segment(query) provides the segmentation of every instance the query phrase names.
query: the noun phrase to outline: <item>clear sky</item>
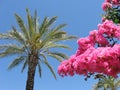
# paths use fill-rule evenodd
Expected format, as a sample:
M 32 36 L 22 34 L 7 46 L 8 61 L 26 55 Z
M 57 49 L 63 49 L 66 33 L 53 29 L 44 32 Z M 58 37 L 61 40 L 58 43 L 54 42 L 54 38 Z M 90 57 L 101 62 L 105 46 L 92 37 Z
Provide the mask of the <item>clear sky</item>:
M 14 17 L 14 13 L 16 13 L 18 14 L 26 20 L 26 13 L 25 9 L 28 7 L 33 15 L 34 10 L 37 10 L 38 14 L 38 15 L 40 18 L 41 19 L 46 16 L 52 17 L 53 16 L 58 16 L 58 18 L 56 22 L 56 24 L 60 24 L 64 23 L 68 24 L 67 27 L 64 28 L 66 32 L 68 32 L 70 34 L 75 35 L 79 37 L 84 37 L 88 35 L 90 30 L 98 29 L 97 28 L 98 23 L 101 23 L 101 15 L 103 12 L 101 8 L 101 5 L 104 0 L 56 0 L 0 0 L 0 33 L 6 32 L 11 29 L 11 28 L 13 25 L 17 27 L 15 18 Z M 60 77 L 57 73 L 57 68 L 59 64 L 56 60 L 49 58 L 50 63 L 52 64 L 56 72 L 58 80 L 55 80 L 49 70 L 44 65 L 42 66 L 43 70 L 42 74 L 42 78 L 39 78 L 38 73 L 36 73 L 35 82 L 35 89 L 33 90 L 92 90 L 92 88 L 96 81 L 92 78 L 87 81 L 85 81 L 83 76 L 80 76 L 76 75 L 72 77 L 63 77 L 65 78 Z M 0 90 L 25 90 L 26 78 L 27 74 L 27 70 L 26 69 L 23 73 L 19 72 L 21 71 L 21 66 L 18 67 L 10 71 L 7 70 L 7 68 L 13 57 L 5 57 L 7 58 L 0 59 Z M 65 50 L 63 50 L 64 52 L 70 56 L 71 55 L 75 53 L 77 48 L 77 41 L 75 40 L 67 42 L 64 42 L 73 48 L 72 49 L 71 51 Z

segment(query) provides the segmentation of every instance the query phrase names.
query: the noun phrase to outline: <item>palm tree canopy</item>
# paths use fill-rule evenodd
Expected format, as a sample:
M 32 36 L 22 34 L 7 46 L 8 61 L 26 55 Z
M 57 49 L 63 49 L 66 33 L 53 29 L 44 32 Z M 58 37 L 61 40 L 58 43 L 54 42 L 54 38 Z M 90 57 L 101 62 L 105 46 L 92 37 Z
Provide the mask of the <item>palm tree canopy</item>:
M 56 16 L 51 18 L 45 17 L 41 23 L 39 23 L 39 18 L 37 17 L 37 13 L 35 10 L 34 16 L 31 16 L 29 11 L 30 10 L 26 9 L 27 15 L 27 24 L 25 24 L 22 18 L 17 14 L 15 14 L 16 20 L 19 27 L 19 29 L 17 29 L 13 26 L 11 31 L 5 34 L 1 33 L 0 36 L 0 40 L 7 39 L 5 40 L 10 40 L 11 43 L 3 44 L 0 45 L 0 58 L 8 56 L 15 55 L 18 57 L 14 59 L 9 66 L 8 69 L 11 69 L 17 66 L 23 62 L 22 73 L 28 64 L 28 58 L 31 53 L 32 55 L 32 52 L 36 52 L 38 56 L 39 62 L 38 60 L 38 64 L 37 64 L 40 76 L 41 76 L 41 63 L 43 63 L 49 68 L 52 73 L 55 79 L 56 77 L 54 71 L 52 67 L 49 63 L 47 59 L 47 55 L 48 56 L 52 57 L 59 61 L 63 61 L 62 60 L 67 58 L 66 54 L 62 53 L 58 51 L 52 50 L 50 49 L 57 48 L 61 48 L 70 49 L 70 47 L 66 45 L 62 44 L 61 45 L 61 41 L 65 40 L 69 40 L 77 38 L 75 36 L 71 36 L 66 33 L 62 28 L 66 26 L 66 24 L 62 24 L 57 26 L 54 26 L 54 24 L 57 18 Z

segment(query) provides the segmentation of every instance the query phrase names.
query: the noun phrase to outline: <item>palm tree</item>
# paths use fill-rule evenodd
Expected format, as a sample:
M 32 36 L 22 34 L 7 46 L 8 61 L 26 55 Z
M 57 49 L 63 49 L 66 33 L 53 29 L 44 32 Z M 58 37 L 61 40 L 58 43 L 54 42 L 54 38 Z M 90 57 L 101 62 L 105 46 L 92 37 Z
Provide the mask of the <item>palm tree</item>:
M 35 10 L 34 16 L 31 16 L 29 11 L 30 10 L 26 9 L 27 15 L 27 24 L 25 24 L 22 18 L 17 14 L 15 14 L 16 20 L 19 27 L 19 30 L 17 29 L 13 26 L 11 31 L 8 31 L 10 32 L 3 34 L 2 32 L 0 35 L 0 39 L 3 40 L 3 39 L 6 40 L 10 41 L 12 43 L 2 44 L 0 46 L 0 58 L 4 58 L 3 57 L 15 55 L 16 57 L 11 63 L 8 68 L 9 69 L 11 69 L 17 66 L 22 63 L 23 63 L 23 66 L 21 71 L 23 72 L 26 67 L 28 66 L 28 72 L 26 86 L 26 90 L 33 90 L 34 86 L 34 79 L 36 68 L 38 68 L 40 77 L 41 77 L 41 73 L 42 69 L 41 68 L 41 64 L 45 64 L 50 70 L 55 79 L 56 79 L 56 76 L 54 71 L 52 67 L 49 63 L 47 59 L 48 56 L 52 57 L 61 62 L 62 60 L 67 58 L 66 54 L 62 53 L 58 51 L 54 51 L 57 50 L 54 48 L 59 48 L 70 49 L 70 47 L 66 45 L 62 44 L 59 43 L 64 40 L 69 40 L 77 38 L 75 36 L 71 36 L 69 35 L 63 30 L 61 29 L 67 24 L 62 24 L 57 26 L 53 26 L 54 22 L 55 22 L 57 17 L 53 17 L 50 19 L 47 17 L 44 18 L 42 23 L 39 24 L 38 21 L 37 13 Z
M 118 90 L 120 87 L 120 79 L 116 79 L 110 76 L 101 76 L 99 79 L 98 83 L 96 83 L 93 90 L 100 90 L 98 89 L 107 90 Z

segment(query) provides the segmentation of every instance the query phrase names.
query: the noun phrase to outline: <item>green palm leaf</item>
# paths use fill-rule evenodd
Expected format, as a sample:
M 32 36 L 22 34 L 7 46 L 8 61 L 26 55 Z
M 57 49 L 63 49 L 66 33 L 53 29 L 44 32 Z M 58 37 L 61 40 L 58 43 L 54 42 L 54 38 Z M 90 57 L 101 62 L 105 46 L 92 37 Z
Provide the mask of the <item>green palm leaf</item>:
M 43 57 L 42 61 L 49 69 L 54 77 L 56 80 L 57 78 L 54 71 L 52 67 L 48 62 L 46 56 L 43 54 L 39 54 Z
M 68 24 L 60 24 L 60 25 L 53 28 L 52 30 L 58 31 L 59 30 L 60 30 Z
M 26 26 L 25 26 L 23 21 L 19 15 L 15 14 L 16 19 L 21 31 L 22 31 L 24 35 L 26 38 L 27 39 L 29 40 L 29 34 L 28 34 Z
M 42 69 L 39 61 L 38 64 L 38 68 L 39 76 L 42 77 Z
M 55 20 L 56 22 L 57 16 L 55 16 L 50 19 L 48 19 L 48 23 L 47 23 L 46 27 L 50 27 L 53 23 L 54 25 Z
M 28 9 L 26 9 L 26 12 L 27 12 L 27 20 L 28 20 L 29 34 L 30 34 L 30 36 L 32 38 L 34 37 L 34 34 L 35 34 L 34 24 L 36 24 L 36 22 L 34 22 L 34 20 L 32 19 L 32 16 L 30 15 L 30 11 Z M 35 23 L 33 24 L 33 23 Z
M 57 44 L 50 42 L 49 42 L 42 48 L 46 49 L 53 48 L 62 48 L 70 50 L 71 48 L 69 46 L 61 44 Z
M 27 57 L 24 61 L 21 72 L 23 72 L 27 66 L 28 64 L 28 59 Z
M 8 35 L 4 34 L 0 34 L 0 39 L 8 39 L 10 37 Z
M 120 79 L 117 79 L 114 83 L 114 85 L 116 89 L 120 88 Z
M 58 52 L 48 52 L 48 55 L 54 58 L 56 58 L 56 60 L 60 61 L 60 62 L 64 60 L 64 59 L 68 59 L 68 56 L 65 54 Z
M 19 32 L 17 31 L 15 27 L 12 27 L 13 31 L 9 32 L 9 33 L 11 36 L 12 37 L 15 39 L 17 39 L 15 40 L 21 43 L 21 44 L 25 44 L 25 39 L 23 35 Z
M 12 61 L 11 63 L 8 67 L 9 70 L 17 66 L 23 62 L 25 58 L 26 57 L 21 56 L 17 58 Z
M 7 49 L 2 52 L 0 52 L 0 57 L 3 57 L 17 54 L 22 54 L 24 52 L 23 48 L 21 48 L 15 45 L 11 46 L 10 45 Z
M 3 45 L 0 45 L 0 50 L 3 50 L 12 46 L 12 44 L 7 44 Z
M 35 31 L 38 32 L 38 24 L 37 26 L 38 22 L 37 15 L 37 11 L 35 9 L 33 21 L 35 23 L 33 23 Z
M 79 38 L 75 36 L 71 36 L 65 35 L 63 37 L 54 39 L 53 41 L 54 43 L 57 42 L 69 40 L 71 40 L 74 39 L 72 40 Z
M 39 29 L 40 38 L 43 37 L 48 30 L 47 28 L 49 27 L 46 27 L 46 26 L 48 22 L 48 17 L 45 17 L 42 23 L 39 28 Z
M 54 71 L 52 67 L 48 62 L 47 60 L 44 60 L 44 62 L 51 72 L 55 79 L 57 79 L 57 78 Z

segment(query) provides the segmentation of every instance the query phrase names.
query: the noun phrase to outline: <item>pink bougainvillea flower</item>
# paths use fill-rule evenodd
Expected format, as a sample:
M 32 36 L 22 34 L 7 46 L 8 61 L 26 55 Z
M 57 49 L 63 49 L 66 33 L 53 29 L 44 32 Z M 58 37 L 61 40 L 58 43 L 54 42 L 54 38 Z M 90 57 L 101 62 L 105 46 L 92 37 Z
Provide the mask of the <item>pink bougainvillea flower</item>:
M 112 4 L 108 2 L 104 2 L 102 5 L 102 9 L 105 11 L 110 8 L 112 8 Z
M 96 48 L 92 47 L 88 49 L 82 54 L 78 56 L 72 56 L 69 60 L 63 61 L 59 67 L 58 68 L 58 73 L 62 76 L 66 76 L 68 75 L 73 76 L 74 74 L 85 75 L 86 75 L 91 72 L 93 73 L 97 72 L 95 73 L 101 73 L 109 75 L 115 77 L 117 77 L 117 73 L 118 75 L 120 72 L 120 45 L 118 44 L 119 45 L 115 45 L 112 47 L 101 47 L 94 49 Z
M 120 5 L 120 0 L 112 0 L 113 5 Z
M 120 73 L 120 44 L 116 44 L 110 45 L 111 43 L 112 42 L 107 39 L 111 38 L 113 39 L 115 38 L 120 39 L 120 26 L 113 23 L 112 21 L 107 20 L 103 22 L 104 23 L 98 25 L 98 30 L 94 30 L 90 32 L 88 37 L 78 39 L 78 48 L 76 53 L 67 60 L 63 61 L 58 68 L 58 73 L 62 76 L 69 76 L 67 75 L 73 76 L 74 74 L 85 75 L 85 76 L 89 74 L 87 73 L 100 73 L 115 77 Z M 96 48 L 96 44 L 99 44 L 98 48 L 97 46 Z

